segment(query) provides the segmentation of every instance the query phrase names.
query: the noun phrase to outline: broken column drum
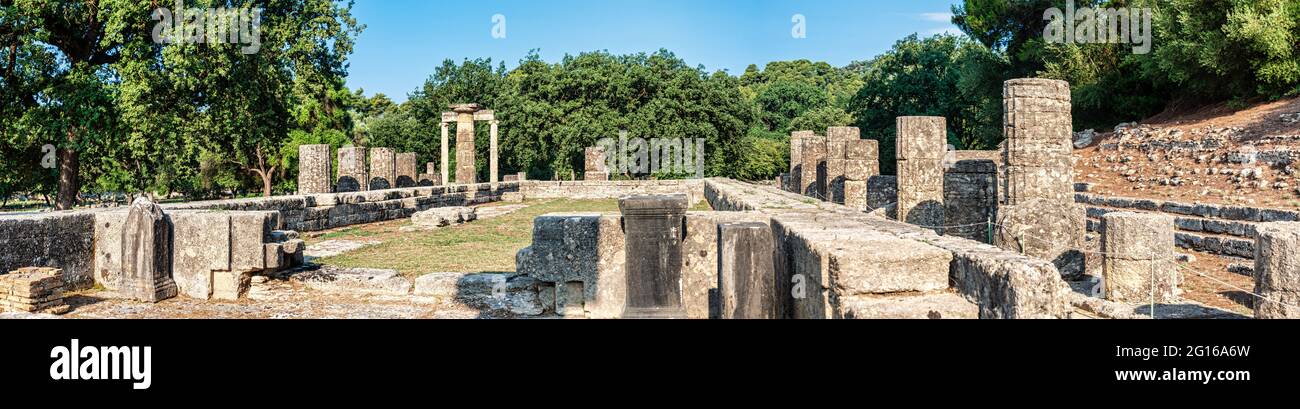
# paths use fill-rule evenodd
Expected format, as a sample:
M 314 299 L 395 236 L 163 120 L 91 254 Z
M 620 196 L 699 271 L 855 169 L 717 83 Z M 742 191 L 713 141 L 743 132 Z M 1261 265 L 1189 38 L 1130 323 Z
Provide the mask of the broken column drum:
M 623 219 L 623 227 L 626 237 L 626 266 L 627 282 L 626 303 L 623 317 L 633 319 L 672 318 L 686 318 L 683 306 L 681 284 L 682 256 L 681 252 L 685 229 L 685 213 L 688 207 L 688 201 L 684 195 L 666 196 L 635 196 L 620 200 L 619 204 Z

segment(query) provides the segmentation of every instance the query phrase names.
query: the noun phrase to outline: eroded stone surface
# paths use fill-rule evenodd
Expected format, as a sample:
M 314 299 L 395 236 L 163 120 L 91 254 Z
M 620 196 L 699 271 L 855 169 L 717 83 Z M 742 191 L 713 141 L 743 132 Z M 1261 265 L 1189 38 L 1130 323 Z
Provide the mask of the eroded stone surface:
M 445 207 L 441 208 L 436 208 L 416 213 L 411 218 L 413 229 L 435 229 L 475 221 L 478 217 L 475 208 L 467 207 Z
M 1261 225 L 1258 232 L 1256 250 L 1256 262 L 1254 270 L 1256 282 L 1255 292 L 1267 298 L 1255 302 L 1255 317 L 1263 319 L 1293 319 L 1300 318 L 1300 222 L 1275 222 Z
M 1110 300 L 1124 302 L 1170 302 L 1178 299 L 1181 276 L 1174 257 L 1174 220 L 1172 216 L 1153 213 L 1115 212 L 1103 216 L 1103 233 L 1101 243 L 1105 289 L 1104 296 Z
M 333 266 L 323 266 L 319 270 L 303 272 L 289 276 L 291 280 L 305 285 L 310 288 L 322 291 L 333 292 L 396 295 L 405 295 L 410 293 L 412 289 L 411 281 L 402 276 L 397 272 L 393 270 L 354 268 L 345 268 Z

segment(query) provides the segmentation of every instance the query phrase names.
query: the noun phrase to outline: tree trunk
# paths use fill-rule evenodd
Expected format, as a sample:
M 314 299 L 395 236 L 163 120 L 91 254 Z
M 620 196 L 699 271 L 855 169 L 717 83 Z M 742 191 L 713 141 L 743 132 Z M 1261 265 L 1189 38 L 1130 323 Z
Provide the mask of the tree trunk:
M 64 149 L 59 152 L 59 174 L 56 210 L 70 210 L 74 208 L 78 201 L 79 187 L 79 169 L 78 162 L 79 156 L 77 151 L 73 149 Z
M 272 196 L 272 174 L 269 172 L 262 172 L 263 190 L 263 196 L 268 198 Z

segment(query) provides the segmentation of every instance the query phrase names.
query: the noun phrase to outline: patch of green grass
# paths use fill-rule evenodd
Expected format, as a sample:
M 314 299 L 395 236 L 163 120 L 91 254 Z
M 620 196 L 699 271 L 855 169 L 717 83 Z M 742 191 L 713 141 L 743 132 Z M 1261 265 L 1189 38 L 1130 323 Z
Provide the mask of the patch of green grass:
M 409 219 L 359 226 L 325 234 L 309 241 L 316 242 L 332 239 L 363 238 L 367 240 L 376 240 L 382 243 L 339 256 L 318 260 L 317 263 L 349 267 L 391 269 L 411 277 L 437 272 L 515 272 L 515 253 L 531 244 L 533 220 L 539 216 L 550 213 L 618 212 L 617 200 L 555 200 L 527 202 L 528 207 L 507 215 L 429 231 L 401 232 L 400 228 L 411 224 Z

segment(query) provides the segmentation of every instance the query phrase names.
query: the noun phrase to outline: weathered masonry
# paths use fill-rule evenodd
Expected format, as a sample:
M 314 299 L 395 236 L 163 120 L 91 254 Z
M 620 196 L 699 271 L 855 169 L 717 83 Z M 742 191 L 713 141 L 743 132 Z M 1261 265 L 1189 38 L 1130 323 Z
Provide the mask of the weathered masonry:
M 1071 315 L 1068 299 L 1069 289 L 1052 264 L 963 238 L 940 236 L 931 231 L 831 203 L 807 201 L 805 197 L 773 188 L 723 179 L 703 180 L 704 196 L 717 212 L 687 212 L 682 246 L 681 295 L 687 318 L 721 317 L 723 313 L 717 295 L 733 293 L 720 285 L 719 246 L 730 246 L 719 237 L 742 237 L 718 233 L 720 226 L 737 223 L 768 225 L 773 237 L 772 285 L 775 315 L 784 318 L 1065 318 Z M 548 301 L 540 310 L 588 318 L 619 318 L 625 309 L 628 271 L 625 262 L 628 244 L 619 214 L 548 214 L 535 220 L 533 245 L 519 253 L 516 262 L 519 273 L 538 282 L 539 299 Z

